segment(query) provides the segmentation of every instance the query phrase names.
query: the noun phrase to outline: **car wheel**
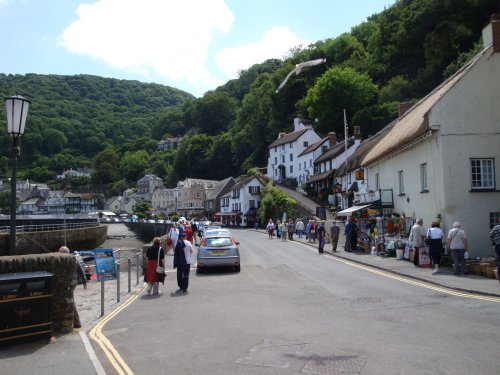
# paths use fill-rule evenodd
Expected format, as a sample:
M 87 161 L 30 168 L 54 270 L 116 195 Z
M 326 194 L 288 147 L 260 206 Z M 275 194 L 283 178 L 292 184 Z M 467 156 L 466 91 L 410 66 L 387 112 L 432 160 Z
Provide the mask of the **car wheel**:
M 235 272 L 240 272 L 241 268 L 241 266 L 239 265 L 235 267 Z
M 195 271 L 199 274 L 202 274 L 203 273 L 203 269 L 202 268 L 197 266 L 197 270 Z

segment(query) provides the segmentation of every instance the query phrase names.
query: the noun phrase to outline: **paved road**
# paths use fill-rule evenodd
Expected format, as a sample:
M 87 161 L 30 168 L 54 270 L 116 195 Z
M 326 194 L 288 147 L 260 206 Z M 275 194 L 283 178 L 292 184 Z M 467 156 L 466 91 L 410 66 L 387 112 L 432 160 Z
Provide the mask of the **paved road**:
M 418 282 L 404 283 L 381 271 L 377 273 L 369 272 L 327 255 L 318 255 L 316 251 L 304 244 L 271 240 L 262 232 L 235 231 L 236 236 L 241 243 L 242 268 L 240 273 L 220 271 L 197 275 L 193 271 L 188 295 L 176 294 L 175 274 L 169 274 L 161 296 L 157 298 L 143 295 L 99 328 L 110 343 L 110 349 L 118 363 L 127 364 L 125 373 L 146 374 L 336 374 L 498 374 L 499 367 L 497 362 L 500 316 L 499 303 L 454 296 L 436 289 L 423 288 Z M 116 373 L 100 349 L 93 344 L 108 374 Z

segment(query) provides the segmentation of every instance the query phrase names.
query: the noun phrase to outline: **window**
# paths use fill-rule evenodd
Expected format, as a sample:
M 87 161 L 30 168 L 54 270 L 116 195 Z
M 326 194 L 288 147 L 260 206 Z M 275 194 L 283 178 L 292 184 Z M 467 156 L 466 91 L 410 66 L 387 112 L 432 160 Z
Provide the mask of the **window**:
M 277 157 L 275 157 L 275 161 L 274 164 L 277 165 Z
M 277 152 L 277 146 L 274 147 L 274 152 Z
M 293 165 L 290 165 L 289 169 L 291 174 L 292 172 L 293 174 Z
M 471 159 L 471 189 L 494 189 L 494 159 Z
M 289 145 L 290 147 L 288 148 L 293 148 L 293 142 L 290 142 Z
M 427 164 L 425 163 L 420 165 L 420 169 L 421 185 L 421 191 L 424 192 L 428 192 L 428 188 L 427 171 Z
M 285 155 L 282 155 L 282 163 L 285 163 Z
M 490 221 L 489 219 L 490 230 L 497 225 L 499 225 L 500 223 L 500 212 L 490 212 Z
M 255 201 L 256 200 L 249 200 L 249 208 L 256 208 Z
M 282 150 L 285 150 L 285 144 L 282 144 Z
M 240 196 L 240 190 L 238 189 L 234 189 L 233 191 L 232 198 L 239 198 Z
M 289 154 L 289 158 L 292 163 L 293 160 L 293 154 Z
M 303 147 L 306 148 L 308 147 L 308 142 L 306 141 L 303 142 Z
M 300 172 L 301 169 L 301 164 L 299 162 L 298 166 Z
M 376 190 L 380 190 L 380 184 L 379 177 L 379 173 L 376 173 L 375 176 L 375 188 Z
M 403 195 L 405 194 L 404 183 L 404 172 L 402 171 L 398 171 L 398 181 L 399 191 L 399 195 Z
M 328 146 L 324 145 L 322 146 L 321 147 L 321 152 L 323 153 L 327 151 L 327 147 Z
M 306 169 L 306 161 L 304 161 L 304 169 Z
M 260 192 L 260 186 L 249 186 L 249 193 L 254 194 L 259 194 Z

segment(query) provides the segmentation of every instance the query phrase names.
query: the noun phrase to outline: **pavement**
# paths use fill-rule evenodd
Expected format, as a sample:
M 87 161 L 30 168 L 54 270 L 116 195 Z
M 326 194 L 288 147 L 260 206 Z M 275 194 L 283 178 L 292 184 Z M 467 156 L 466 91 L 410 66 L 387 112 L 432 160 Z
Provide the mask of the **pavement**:
M 132 263 L 131 282 L 131 290 L 128 292 L 128 271 L 121 272 L 120 289 L 120 302 L 117 302 L 117 281 L 111 281 L 105 284 L 105 313 L 101 317 L 101 301 L 100 284 L 96 282 L 91 282 L 85 291 L 81 285 L 75 291 L 75 298 L 82 322 L 82 328 L 67 334 L 56 335 L 49 341 L 45 340 L 26 343 L 21 343 L 0 347 L 0 361 L 3 374 L 30 375 L 47 375 L 71 373 L 73 375 L 106 374 L 93 349 L 100 350 L 97 345 L 89 339 L 89 332 L 113 311 L 126 303 L 128 299 L 143 291 L 142 277 L 137 281 L 134 265 Z M 332 244 L 325 244 L 325 254 L 336 258 L 398 275 L 410 279 L 421 281 L 461 292 L 470 293 L 500 298 L 500 284 L 498 280 L 475 275 L 454 275 L 450 268 L 443 268 L 439 274 L 433 275 L 431 268 L 414 266 L 411 262 L 394 258 L 375 256 L 362 251 L 350 252 L 344 252 L 343 241 L 340 237 L 337 252 L 332 252 Z M 318 243 L 308 243 L 304 237 L 300 239 L 294 234 L 294 241 L 316 248 Z M 267 235 L 264 230 L 257 231 L 250 228 L 257 234 Z

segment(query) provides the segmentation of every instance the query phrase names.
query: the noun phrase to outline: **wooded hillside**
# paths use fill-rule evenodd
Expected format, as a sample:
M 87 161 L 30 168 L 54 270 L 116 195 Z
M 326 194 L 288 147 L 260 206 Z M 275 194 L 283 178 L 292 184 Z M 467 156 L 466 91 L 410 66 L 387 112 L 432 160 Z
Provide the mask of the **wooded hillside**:
M 291 131 L 294 117 L 319 120 L 314 124 L 321 135 L 333 130 L 343 137 L 343 108 L 347 111 L 349 125 L 360 125 L 363 138 L 373 134 L 396 117 L 398 102 L 415 101 L 425 95 L 460 67 L 468 58 L 481 49 L 481 30 L 489 23 L 490 14 L 500 12 L 499 0 L 400 0 L 394 5 L 338 37 L 319 41 L 304 49 L 293 50 L 285 60 L 268 60 L 241 72 L 240 76 L 198 99 L 178 90 L 158 85 L 88 76 L 44 76 L 38 75 L 14 76 L 0 75 L 0 93 L 7 96 L 18 93 L 33 101 L 22 146 L 20 174 L 33 180 L 48 181 L 64 169 L 81 167 L 93 160 L 92 166 L 96 168 L 95 183 L 113 183 L 124 180 L 133 182 L 147 173 L 157 174 L 169 186 L 186 177 L 218 179 L 247 173 L 250 168 L 266 166 L 267 146 L 283 131 Z M 293 76 L 279 93 L 275 92 L 279 84 L 297 63 L 318 58 L 326 58 L 326 64 L 306 68 L 297 76 Z M 157 151 L 155 145 L 162 137 L 187 135 L 178 151 Z M 6 177 L 8 149 L 8 138 L 3 133 L 0 137 L 3 146 L 0 152 L 0 172 Z

